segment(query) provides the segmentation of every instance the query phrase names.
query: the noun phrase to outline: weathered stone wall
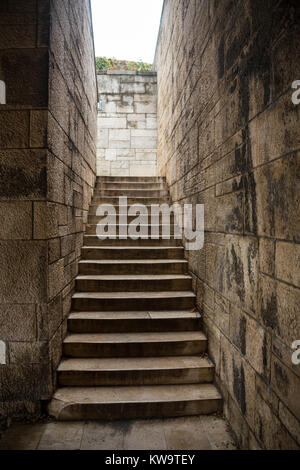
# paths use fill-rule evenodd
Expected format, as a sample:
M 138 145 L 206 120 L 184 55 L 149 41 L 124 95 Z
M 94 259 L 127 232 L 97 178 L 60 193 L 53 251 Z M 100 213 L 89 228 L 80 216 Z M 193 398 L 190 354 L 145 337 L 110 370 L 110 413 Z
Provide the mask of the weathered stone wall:
M 205 204 L 205 249 L 186 253 L 209 341 L 209 353 L 216 366 L 216 379 L 223 393 L 225 413 L 243 448 L 294 449 L 300 445 L 300 366 L 292 363 L 292 341 L 300 339 L 299 305 L 300 301 L 299 278 L 299 193 L 296 182 L 299 177 L 300 107 L 292 103 L 292 82 L 300 78 L 300 48 L 299 9 L 295 1 L 165 0 L 156 56 L 156 66 L 158 73 L 158 160 L 159 174 L 167 178 L 173 201 Z
M 0 106 L 0 339 L 5 345 L 6 364 L 0 365 L 0 416 L 20 416 L 40 413 L 40 400 L 49 399 L 55 386 L 55 371 L 59 360 L 77 267 L 77 262 L 83 240 L 83 229 L 95 179 L 96 167 L 96 106 L 97 96 L 90 6 L 89 1 L 8 0 L 0 4 L 0 77 L 7 85 L 7 104 Z
M 97 73 L 99 98 L 102 104 L 102 109 L 98 113 L 97 173 L 104 176 L 156 176 L 157 172 L 156 162 L 157 156 L 157 121 L 156 117 L 157 107 L 157 100 L 156 73 L 152 72 L 109 71 Z

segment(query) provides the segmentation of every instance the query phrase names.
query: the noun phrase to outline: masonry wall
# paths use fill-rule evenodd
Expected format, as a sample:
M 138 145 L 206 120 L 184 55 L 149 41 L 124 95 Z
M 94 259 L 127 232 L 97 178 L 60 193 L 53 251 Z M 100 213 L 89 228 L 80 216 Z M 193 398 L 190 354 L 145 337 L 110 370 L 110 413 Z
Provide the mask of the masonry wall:
M 55 386 L 55 371 L 61 355 L 61 345 L 66 329 L 66 317 L 69 311 L 80 248 L 83 242 L 83 231 L 96 174 L 96 106 L 97 96 L 90 6 L 89 1 L 8 0 L 0 4 L 0 79 L 6 82 L 6 105 L 0 105 L 0 336 L 3 354 L 0 369 L 0 417 L 38 415 L 41 410 L 41 400 L 50 399 Z
M 299 172 L 300 127 L 299 122 L 300 106 L 293 105 L 291 83 L 300 78 L 299 47 L 300 43 L 299 10 L 295 1 L 205 0 L 165 0 L 155 62 L 158 74 L 158 160 L 159 174 L 167 178 L 173 201 L 205 204 L 205 244 L 203 250 L 186 252 L 204 324 L 209 340 L 209 354 L 216 366 L 216 380 L 223 394 L 225 413 L 243 448 L 290 449 L 300 448 L 300 366 L 292 363 L 292 342 L 300 339 L 299 302 L 299 220 L 296 209 L 299 205 L 299 193 L 296 189 Z
M 157 82 L 156 73 L 152 72 L 117 71 L 98 72 L 97 78 L 98 82 L 99 100 L 101 108 L 98 113 L 97 171 L 98 175 L 109 176 L 156 176 L 157 172 L 156 162 L 157 158 L 157 121 L 156 117 L 157 107 Z

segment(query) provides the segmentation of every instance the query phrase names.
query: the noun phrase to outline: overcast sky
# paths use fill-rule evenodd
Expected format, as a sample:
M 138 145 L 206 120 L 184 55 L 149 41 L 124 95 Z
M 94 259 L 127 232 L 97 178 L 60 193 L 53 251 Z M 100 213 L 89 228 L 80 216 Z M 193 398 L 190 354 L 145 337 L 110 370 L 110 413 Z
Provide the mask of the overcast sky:
M 105 56 L 109 58 L 114 57 L 121 60 L 130 60 L 137 61 L 142 60 L 149 63 L 153 62 L 162 8 L 163 0 L 91 0 L 92 6 L 96 56 Z

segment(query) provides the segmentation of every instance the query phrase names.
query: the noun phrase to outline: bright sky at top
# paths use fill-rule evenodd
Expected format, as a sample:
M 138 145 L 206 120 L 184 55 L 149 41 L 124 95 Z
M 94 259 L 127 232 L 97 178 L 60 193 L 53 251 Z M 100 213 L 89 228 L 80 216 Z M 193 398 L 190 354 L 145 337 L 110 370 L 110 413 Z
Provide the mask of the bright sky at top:
M 149 63 L 153 62 L 161 15 L 163 0 L 91 0 L 92 5 L 95 48 L 96 56 L 104 56 L 124 60 L 143 61 Z

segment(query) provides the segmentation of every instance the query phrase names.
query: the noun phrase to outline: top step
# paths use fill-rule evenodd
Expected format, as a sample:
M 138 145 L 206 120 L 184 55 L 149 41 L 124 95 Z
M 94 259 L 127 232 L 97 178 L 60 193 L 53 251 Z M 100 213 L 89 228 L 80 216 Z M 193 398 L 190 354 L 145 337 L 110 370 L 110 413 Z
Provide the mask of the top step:
M 161 183 L 165 182 L 165 178 L 163 177 L 134 177 L 124 176 L 126 177 L 122 177 L 116 176 L 118 177 L 106 176 L 97 176 L 96 181 L 98 183 L 103 182 L 107 183 L 108 182 L 116 183 L 120 182 L 121 183 L 125 182 L 129 183 L 136 182 L 157 183 Z

